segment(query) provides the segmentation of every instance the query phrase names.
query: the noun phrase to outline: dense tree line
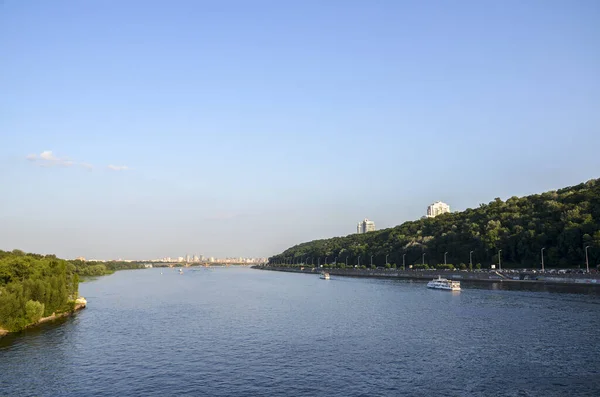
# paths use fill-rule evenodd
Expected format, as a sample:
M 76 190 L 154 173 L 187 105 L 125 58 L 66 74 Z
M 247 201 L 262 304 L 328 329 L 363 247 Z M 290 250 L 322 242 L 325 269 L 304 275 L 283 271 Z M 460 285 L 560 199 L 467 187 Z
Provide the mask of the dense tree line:
M 67 261 L 57 258 L 53 255 L 26 254 L 18 249 L 11 252 L 0 251 L 0 327 L 12 331 L 20 330 L 44 317 L 52 314 L 72 310 L 78 294 L 79 277 L 75 271 L 75 267 Z
M 428 267 L 443 263 L 446 252 L 446 263 L 469 265 L 471 252 L 473 264 L 481 263 L 485 267 L 499 262 L 499 250 L 503 267 L 523 267 L 536 268 L 540 266 L 543 247 L 545 267 L 585 267 L 585 247 L 589 246 L 588 253 L 591 270 L 600 262 L 600 179 L 595 179 L 575 186 L 524 197 L 512 197 L 504 202 L 498 198 L 488 204 L 481 204 L 479 208 L 406 222 L 401 225 L 384 230 L 308 242 L 294 246 L 268 259 L 270 264 L 320 264 L 337 262 L 338 266 L 365 265 L 369 266 L 372 258 L 374 266 L 383 266 L 387 263 L 402 265 L 404 259 L 407 266 L 422 267 L 423 257 Z
M 75 266 L 75 271 L 79 276 L 88 277 L 101 276 L 114 273 L 115 271 L 129 269 L 137 269 L 144 268 L 143 264 L 139 262 L 110 261 L 106 262 L 85 261 L 77 260 L 73 260 L 69 262 Z
M 80 276 L 100 276 L 111 273 L 117 270 L 143 267 L 141 263 L 123 262 L 112 262 L 100 263 L 75 260 L 71 261 L 60 259 L 53 255 L 42 255 L 26 253 L 19 250 L 8 252 L 0 250 L 0 328 L 12 331 L 18 331 L 36 322 L 41 318 L 57 313 L 73 310 L 75 300 L 78 296 L 78 288 Z

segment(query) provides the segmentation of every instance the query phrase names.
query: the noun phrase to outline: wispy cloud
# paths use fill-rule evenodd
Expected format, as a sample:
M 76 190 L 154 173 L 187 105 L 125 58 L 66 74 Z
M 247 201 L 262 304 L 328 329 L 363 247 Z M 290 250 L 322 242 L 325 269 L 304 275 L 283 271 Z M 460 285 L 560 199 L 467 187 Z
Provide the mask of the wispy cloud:
M 129 170 L 131 169 L 127 166 L 126 166 L 108 165 L 108 169 L 115 171 L 122 171 Z
M 91 171 L 94 167 L 93 165 L 86 163 L 79 163 L 69 159 L 65 157 L 58 157 L 54 155 L 51 150 L 45 150 L 39 154 L 30 154 L 24 157 L 28 160 L 42 167 L 70 167 L 75 166 L 82 167 L 86 169 Z
M 41 167 L 54 167 L 58 166 L 65 167 L 81 167 L 91 172 L 95 168 L 92 164 L 85 162 L 77 162 L 65 157 L 56 156 L 51 150 L 47 150 L 37 154 L 30 154 L 25 157 L 27 160 Z M 114 171 L 123 171 L 130 170 L 130 167 L 122 165 L 111 165 L 113 164 L 107 166 L 108 169 Z
M 58 166 L 69 167 L 77 164 L 66 158 L 61 158 L 57 157 L 50 151 L 43 151 L 40 155 L 32 154 L 26 156 L 26 159 L 35 163 L 41 166 L 48 167 Z

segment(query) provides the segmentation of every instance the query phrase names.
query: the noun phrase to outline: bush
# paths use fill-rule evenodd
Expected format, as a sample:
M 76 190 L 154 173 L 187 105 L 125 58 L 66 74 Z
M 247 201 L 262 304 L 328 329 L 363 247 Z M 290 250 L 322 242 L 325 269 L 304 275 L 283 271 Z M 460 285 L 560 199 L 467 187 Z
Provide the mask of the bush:
M 44 304 L 37 301 L 32 300 L 28 300 L 25 305 L 26 313 L 27 320 L 31 323 L 35 323 L 41 319 L 44 312 Z

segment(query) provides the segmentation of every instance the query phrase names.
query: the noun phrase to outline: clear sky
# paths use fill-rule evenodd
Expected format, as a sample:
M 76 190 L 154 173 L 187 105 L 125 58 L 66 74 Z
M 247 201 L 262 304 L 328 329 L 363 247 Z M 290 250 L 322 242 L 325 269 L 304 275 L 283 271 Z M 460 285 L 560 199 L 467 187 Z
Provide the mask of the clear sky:
M 90 258 L 144 258 L 198 254 L 213 256 L 267 256 L 304 241 L 353 233 L 358 221 L 368 216 L 380 229 L 424 216 L 428 204 L 440 199 L 458 211 L 490 200 L 560 188 L 600 176 L 600 1 L 485 1 L 317 0 L 275 1 L 228 0 L 120 1 L 4 0 L 0 2 L 0 249 L 18 249 L 70 258 L 81 255 Z

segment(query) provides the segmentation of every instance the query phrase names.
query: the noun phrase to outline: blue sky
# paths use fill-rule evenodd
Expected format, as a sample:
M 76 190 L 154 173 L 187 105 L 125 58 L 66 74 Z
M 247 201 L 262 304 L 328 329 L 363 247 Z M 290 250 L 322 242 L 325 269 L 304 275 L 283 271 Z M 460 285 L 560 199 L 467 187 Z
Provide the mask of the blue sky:
M 380 229 L 421 217 L 429 203 L 441 199 L 458 211 L 490 200 L 560 188 L 600 176 L 600 3 L 596 1 L 248 1 L 2 1 L 0 9 L 0 248 L 94 258 L 146 258 L 199 253 L 216 256 L 267 256 L 304 241 L 353 233 L 357 222 L 368 216 Z

